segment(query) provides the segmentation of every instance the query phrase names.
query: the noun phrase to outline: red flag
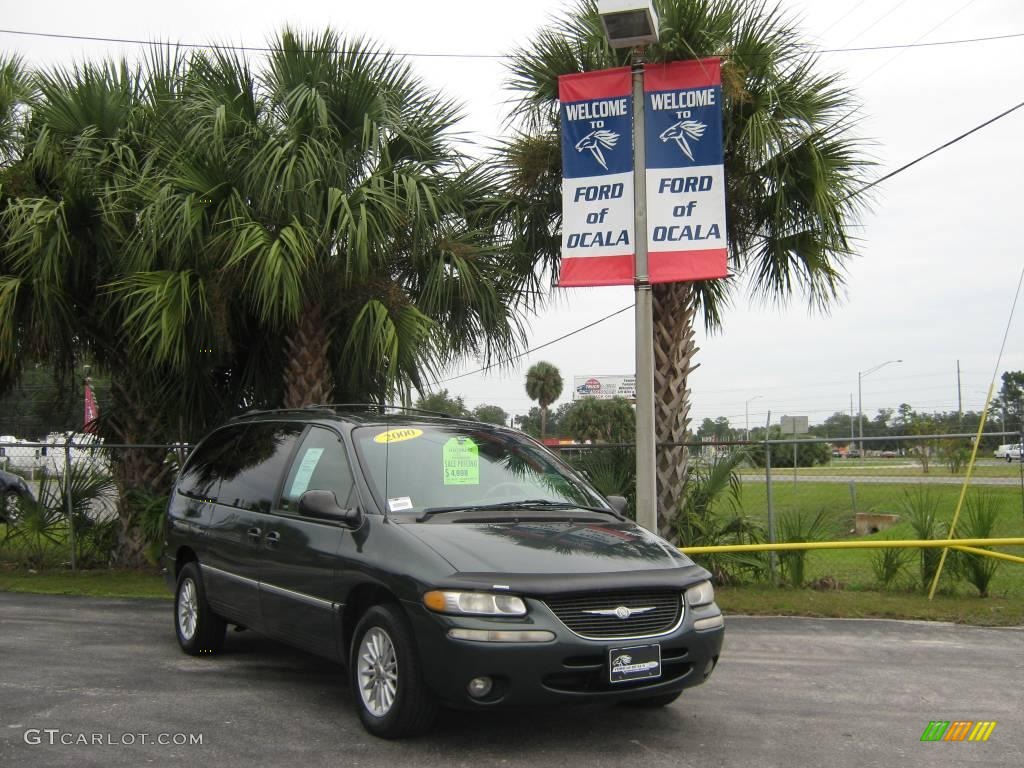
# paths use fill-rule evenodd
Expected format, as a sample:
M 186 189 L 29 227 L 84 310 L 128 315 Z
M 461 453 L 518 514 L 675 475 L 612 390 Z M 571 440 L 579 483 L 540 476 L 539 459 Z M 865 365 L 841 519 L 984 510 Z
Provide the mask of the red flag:
M 99 415 L 99 408 L 88 380 L 86 380 L 84 391 L 85 396 L 84 403 L 84 422 L 83 431 L 87 433 L 97 434 L 97 422 Z

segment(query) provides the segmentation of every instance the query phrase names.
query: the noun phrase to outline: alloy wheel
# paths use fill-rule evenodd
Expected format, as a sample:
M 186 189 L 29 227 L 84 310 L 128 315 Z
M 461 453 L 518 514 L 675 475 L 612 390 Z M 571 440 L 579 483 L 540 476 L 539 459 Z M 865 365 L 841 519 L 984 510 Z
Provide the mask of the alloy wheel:
M 195 582 L 189 578 L 185 578 L 179 589 L 177 618 L 179 629 L 184 640 L 191 640 L 195 633 L 197 624 L 198 610 L 197 592 Z
M 383 717 L 389 712 L 394 704 L 397 692 L 398 674 L 397 659 L 394 644 L 385 630 L 376 626 L 370 628 L 363 636 L 358 652 L 357 673 L 360 695 L 368 711 L 377 717 Z

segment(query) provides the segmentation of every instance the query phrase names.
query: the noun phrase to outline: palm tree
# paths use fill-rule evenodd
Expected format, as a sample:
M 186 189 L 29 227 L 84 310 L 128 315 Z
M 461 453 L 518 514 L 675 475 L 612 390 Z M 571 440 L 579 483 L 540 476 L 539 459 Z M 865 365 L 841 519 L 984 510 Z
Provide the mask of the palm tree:
M 533 400 L 537 401 L 541 410 L 541 425 L 540 436 L 542 440 L 545 436 L 548 407 L 560 397 L 563 387 L 563 380 L 559 371 L 555 366 L 547 362 L 542 361 L 535 364 L 528 370 L 525 385 L 528 396 Z
M 819 72 L 814 52 L 777 6 L 743 0 L 660 0 L 661 41 L 646 50 L 647 61 L 658 62 L 716 56 L 722 58 L 724 140 L 729 254 L 732 276 L 725 280 L 653 286 L 656 432 L 658 442 L 675 444 L 659 450 L 657 470 L 660 530 L 671 534 L 670 521 L 681 500 L 687 472 L 687 454 L 682 445 L 689 425 L 690 397 L 688 378 L 696 367 L 695 325 L 700 318 L 709 332 L 721 329 L 724 308 L 744 284 L 752 299 L 784 303 L 800 290 L 814 309 L 825 310 L 839 297 L 845 264 L 853 252 L 848 230 L 863 200 L 856 196 L 867 164 L 861 143 L 849 132 L 856 122 L 853 97 L 835 75 Z M 629 65 L 631 51 L 612 49 L 606 44 L 593 0 L 584 0 L 511 57 L 509 87 L 520 95 L 514 105 L 523 132 L 504 148 L 508 190 L 519 202 L 519 230 L 544 268 L 558 268 L 561 219 L 557 85 L 559 75 Z
M 137 201 L 124 192 L 132 181 L 144 173 L 156 135 L 170 133 L 168 87 L 176 80 L 182 60 L 174 51 L 156 49 L 145 70 L 122 62 L 88 63 L 68 69 L 58 68 L 33 75 L 35 93 L 23 153 L 9 171 L 20 183 L 0 214 L 0 318 L 0 382 L 7 385 L 19 378 L 21 367 L 30 359 L 50 364 L 62 381 L 73 375 L 77 364 L 86 358 L 110 375 L 113 404 L 99 425 L 103 436 L 122 443 L 156 443 L 175 440 L 217 404 L 204 378 L 134 355 L 134 346 L 124 337 L 125 306 L 112 299 L 108 286 L 132 269 L 124 245 L 137 220 Z M 129 489 L 155 493 L 165 492 L 170 473 L 162 450 L 136 449 L 115 452 L 111 457 L 120 497 L 117 558 L 123 565 L 141 564 L 145 545 L 134 508 L 127 502 Z
M 0 171 L 7 169 L 19 160 L 23 149 L 30 104 L 33 94 L 31 79 L 20 58 L 16 56 L 0 54 Z
M 496 174 L 471 164 L 455 148 L 451 134 L 461 114 L 455 104 L 427 89 L 401 59 L 364 41 L 345 39 L 330 31 L 314 35 L 285 30 L 272 44 L 265 66 L 255 71 L 244 57 L 225 51 L 195 55 L 182 90 L 182 110 L 189 126 L 179 147 L 167 147 L 155 176 L 142 192 L 149 198 L 129 247 L 139 273 L 116 284 L 114 293 L 132 305 L 127 334 L 160 360 L 178 365 L 195 339 L 206 338 L 250 388 L 290 407 L 335 400 L 409 398 L 412 387 L 423 391 L 428 377 L 461 356 L 506 357 L 523 340 L 519 316 L 524 275 L 511 268 L 497 225 L 502 211 Z M 180 297 L 182 322 L 167 324 L 162 297 Z

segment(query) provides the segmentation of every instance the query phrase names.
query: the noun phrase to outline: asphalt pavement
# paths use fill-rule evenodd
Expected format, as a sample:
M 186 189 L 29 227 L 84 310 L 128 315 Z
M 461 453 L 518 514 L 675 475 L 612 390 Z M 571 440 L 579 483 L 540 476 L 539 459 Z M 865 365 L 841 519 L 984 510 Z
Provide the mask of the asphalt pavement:
M 252 766 L 387 766 L 544 768 L 643 766 L 832 766 L 1024 766 L 1024 629 L 989 629 L 920 622 L 729 617 L 721 663 L 711 679 L 663 710 L 647 711 L 621 707 L 511 713 L 444 713 L 431 735 L 413 740 L 387 743 L 366 734 L 355 717 L 342 668 L 248 632 L 231 633 L 223 656 L 190 658 L 179 651 L 174 637 L 170 601 L 101 599 L 0 594 L 0 765 L 12 768 L 163 765 Z M 997 720 L 987 743 L 920 742 L 921 735 L 931 720 Z M 202 744 L 174 744 L 199 735 Z

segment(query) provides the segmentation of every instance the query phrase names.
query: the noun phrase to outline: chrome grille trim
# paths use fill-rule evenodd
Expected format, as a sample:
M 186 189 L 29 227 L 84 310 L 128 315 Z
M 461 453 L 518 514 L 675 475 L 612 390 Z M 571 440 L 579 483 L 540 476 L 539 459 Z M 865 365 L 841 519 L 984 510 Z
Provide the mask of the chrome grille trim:
M 596 631 L 600 625 L 592 621 L 586 626 L 580 626 L 579 621 L 573 622 L 574 614 L 592 608 L 613 608 L 619 605 L 638 607 L 650 605 L 652 601 L 652 591 L 633 592 L 607 592 L 574 594 L 543 599 L 543 603 L 565 629 L 583 639 L 601 641 L 637 640 L 660 637 L 673 633 L 682 625 L 686 615 L 684 594 L 674 591 L 660 590 L 655 593 L 662 609 L 666 608 L 665 598 L 670 596 L 676 601 L 675 606 L 677 613 L 670 626 L 666 623 L 672 619 L 661 615 L 662 624 L 656 628 L 650 625 L 643 614 L 637 614 L 639 621 L 633 624 L 638 630 L 630 631 L 630 619 L 607 618 L 603 626 L 607 628 L 607 633 Z M 614 632 L 614 628 L 621 628 L 622 632 Z M 588 619 L 599 618 L 588 615 Z

